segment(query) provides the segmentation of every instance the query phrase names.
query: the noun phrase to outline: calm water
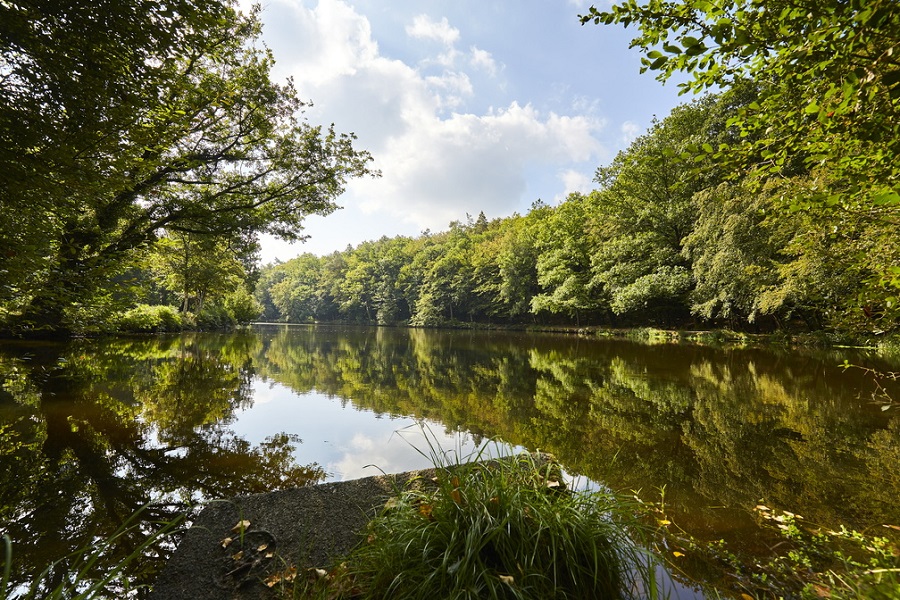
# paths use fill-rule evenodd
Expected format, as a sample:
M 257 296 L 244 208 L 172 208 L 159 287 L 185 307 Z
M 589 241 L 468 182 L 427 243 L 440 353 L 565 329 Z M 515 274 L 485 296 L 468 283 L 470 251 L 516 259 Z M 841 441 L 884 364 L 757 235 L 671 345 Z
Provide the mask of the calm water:
M 572 472 L 619 490 L 634 490 L 647 500 L 658 500 L 662 489 L 675 521 L 698 538 L 727 540 L 752 554 L 768 543 L 751 512 L 758 503 L 800 514 L 817 524 L 860 528 L 900 522 L 900 409 L 883 410 L 876 384 L 863 370 L 838 368 L 844 360 L 882 370 L 900 370 L 900 366 L 861 351 L 814 351 L 717 348 L 528 334 L 359 328 L 261 326 L 248 333 L 75 341 L 64 344 L 4 343 L 0 348 L 0 527 L 15 543 L 14 579 L 22 581 L 97 535 L 109 535 L 127 516 L 151 500 L 160 501 L 144 514 L 163 520 L 202 500 L 427 466 L 431 444 L 465 455 L 486 439 L 497 438 L 515 446 L 550 451 Z M 152 578 L 153 561 L 146 561 L 146 578 Z M 900 388 L 885 390 L 900 400 Z M 429 437 L 415 424 L 425 421 Z

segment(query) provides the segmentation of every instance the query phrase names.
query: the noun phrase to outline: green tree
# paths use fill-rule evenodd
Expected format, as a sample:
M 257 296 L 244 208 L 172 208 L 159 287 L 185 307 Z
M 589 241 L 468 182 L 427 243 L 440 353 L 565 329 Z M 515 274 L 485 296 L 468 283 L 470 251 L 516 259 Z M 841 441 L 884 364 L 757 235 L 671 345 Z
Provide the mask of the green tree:
M 591 286 L 591 274 L 590 270 L 592 249 L 588 232 L 589 216 L 588 198 L 578 193 L 573 193 L 555 209 L 539 203 L 533 207 L 529 217 L 539 219 L 537 227 L 537 243 L 538 255 L 536 265 L 537 281 L 541 291 L 531 298 L 531 311 L 536 314 L 543 312 L 562 313 L 574 318 L 578 323 L 582 313 L 598 308 L 602 302 Z
M 353 137 L 307 123 L 302 117 L 303 104 L 291 85 L 271 82 L 272 55 L 258 44 L 260 26 L 256 10 L 243 15 L 232 1 L 176 3 L 94 3 L 64 4 L 42 1 L 5 3 L 0 8 L 0 38 L 3 60 L 0 94 L 0 207 L 5 215 L 16 215 L 0 224 L 0 300 L 8 321 L 26 328 L 60 332 L 79 327 L 78 317 L 93 308 L 105 285 L 140 251 L 165 231 L 212 236 L 247 236 L 267 232 L 289 239 L 299 239 L 305 214 L 328 214 L 348 178 L 367 174 L 369 156 L 352 148 Z
M 520 318 L 530 312 L 531 299 L 539 292 L 537 266 L 538 253 L 536 233 L 531 225 L 531 215 L 524 217 L 515 215 L 501 223 L 498 243 L 499 247 L 494 257 L 497 264 L 499 279 L 497 293 L 497 299 L 502 302 L 503 314 L 511 318 Z
M 218 238 L 176 231 L 160 238 L 154 246 L 150 260 L 154 269 L 163 282 L 163 286 L 180 299 L 181 311 L 186 312 L 190 310 L 197 312 L 201 311 L 206 300 L 221 297 L 236 290 L 244 281 L 246 274 L 242 264 L 231 249 L 222 245 Z
M 715 173 L 698 171 L 692 162 L 681 157 L 689 146 L 707 142 L 723 133 L 716 111 L 717 97 L 710 97 L 677 107 L 665 119 L 655 122 L 649 131 L 635 140 L 625 151 L 619 153 L 610 166 L 598 169 L 596 178 L 602 189 L 594 196 L 593 233 L 598 240 L 599 249 L 592 259 L 593 285 L 608 295 L 611 308 L 617 314 L 657 316 L 668 319 L 686 312 L 687 296 L 692 287 L 691 265 L 682 252 L 683 243 L 695 225 L 697 209 L 693 196 L 715 178 Z
M 302 323 L 317 320 L 320 308 L 320 300 L 322 260 L 314 255 L 306 253 L 276 268 L 285 274 L 267 291 L 281 319 L 289 322 Z
M 803 219 L 799 214 L 792 219 L 776 218 L 775 206 L 778 189 L 757 192 L 739 184 L 724 183 L 698 193 L 695 197 L 698 213 L 696 226 L 684 240 L 683 251 L 690 261 L 695 284 L 690 296 L 691 312 L 710 322 L 724 322 L 733 327 L 758 321 L 761 316 L 771 315 L 776 319 L 789 317 L 795 305 L 783 294 L 780 302 L 774 302 L 771 293 L 783 283 L 782 268 L 791 258 L 787 248 Z
M 900 222 L 900 15 L 894 0 L 724 0 L 646 1 L 629 0 L 602 11 L 592 7 L 581 22 L 634 25 L 640 30 L 631 43 L 644 51 L 643 70 L 655 71 L 663 82 L 681 73 L 690 76 L 679 84 L 683 92 L 697 92 L 715 88 L 727 90 L 750 83 L 758 89 L 758 98 L 739 109 L 728 121 L 740 131 L 741 138 L 720 145 L 706 144 L 695 149 L 699 156 L 710 156 L 739 177 L 749 174 L 762 179 L 781 174 L 800 158 L 809 170 L 817 170 L 815 187 L 804 186 L 784 199 L 792 208 L 810 211 L 817 218 L 835 218 L 833 225 L 848 229 L 847 238 L 857 237 L 874 221 L 895 231 Z M 879 252 L 847 256 L 848 266 L 866 271 L 861 302 L 881 304 L 884 323 L 896 323 L 897 290 L 900 284 L 896 269 L 897 253 Z
M 429 248 L 411 323 L 422 326 L 438 325 L 444 322 L 458 320 L 463 314 L 472 317 L 472 301 L 475 287 L 474 270 L 472 255 L 473 232 L 475 225 L 470 219 L 467 224 L 457 221 L 451 222 L 449 232 L 434 237 L 435 246 Z

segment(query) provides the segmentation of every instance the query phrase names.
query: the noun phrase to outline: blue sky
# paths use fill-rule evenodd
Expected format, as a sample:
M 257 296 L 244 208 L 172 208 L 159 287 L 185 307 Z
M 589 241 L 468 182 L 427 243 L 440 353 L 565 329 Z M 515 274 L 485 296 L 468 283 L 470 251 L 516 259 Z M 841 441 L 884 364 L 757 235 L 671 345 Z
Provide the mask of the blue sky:
M 338 131 L 357 133 L 358 147 L 370 150 L 383 177 L 353 181 L 338 202 L 344 208 L 326 217 L 310 216 L 305 223 L 309 241 L 292 245 L 269 238 L 263 239 L 262 261 L 287 260 L 303 252 L 326 254 L 366 240 L 444 230 L 449 223 L 483 211 L 489 219 L 525 212 L 537 198 L 554 205 L 571 192 L 591 190 L 593 173 L 649 126 L 654 115 L 662 117 L 683 100 L 672 83 L 663 86 L 649 74 L 640 75 L 638 52 L 627 49 L 632 33 L 621 28 L 579 24 L 577 15 L 586 11 L 590 3 L 573 0 L 389 0 L 267 0 L 263 5 L 264 41 L 275 54 L 275 79 L 292 77 L 300 97 L 315 103 L 305 114 L 311 123 L 334 123 Z

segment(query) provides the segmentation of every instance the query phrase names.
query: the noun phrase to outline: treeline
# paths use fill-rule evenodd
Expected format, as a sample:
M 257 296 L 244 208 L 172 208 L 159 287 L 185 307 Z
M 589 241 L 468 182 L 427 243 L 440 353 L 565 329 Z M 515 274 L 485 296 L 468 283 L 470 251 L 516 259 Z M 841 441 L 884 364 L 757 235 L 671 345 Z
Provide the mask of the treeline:
M 451 224 L 446 232 L 371 241 L 321 258 L 310 254 L 262 269 L 256 293 L 267 320 L 293 322 L 342 322 L 436 326 L 466 323 L 525 323 L 618 326 L 719 327 L 759 331 L 780 329 L 835 330 L 857 333 L 881 333 L 897 330 L 898 315 L 892 282 L 900 264 L 897 230 L 899 206 L 888 203 L 853 210 L 842 205 L 831 210 L 812 200 L 807 207 L 796 198 L 817 198 L 829 178 L 828 164 L 810 166 L 803 156 L 779 165 L 771 177 L 745 176 L 725 169 L 711 157 L 715 150 L 744 140 L 728 119 L 758 98 L 760 90 L 749 84 L 678 107 L 596 173 L 597 190 L 585 195 L 574 193 L 556 207 L 536 201 L 528 213 L 489 221 L 484 215 Z

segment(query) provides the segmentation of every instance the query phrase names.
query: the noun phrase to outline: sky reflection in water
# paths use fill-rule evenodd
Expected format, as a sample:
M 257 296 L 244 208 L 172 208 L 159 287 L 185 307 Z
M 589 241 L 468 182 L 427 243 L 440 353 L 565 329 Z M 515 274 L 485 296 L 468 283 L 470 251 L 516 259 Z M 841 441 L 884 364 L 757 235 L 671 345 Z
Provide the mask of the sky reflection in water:
M 432 467 L 431 445 L 438 444 L 452 461 L 456 455 L 463 458 L 474 454 L 485 446 L 484 442 L 477 443 L 471 434 L 464 432 L 448 432 L 440 423 L 424 420 L 420 422 L 409 417 L 397 417 L 355 407 L 352 402 L 316 392 L 297 393 L 280 384 L 255 378 L 252 384 L 253 405 L 237 414 L 232 428 L 236 434 L 254 444 L 260 443 L 276 429 L 298 435 L 302 441 L 293 453 L 298 464 L 317 463 L 326 470 L 327 479 L 337 481 Z M 497 454 L 498 446 L 488 443 L 484 453 Z

